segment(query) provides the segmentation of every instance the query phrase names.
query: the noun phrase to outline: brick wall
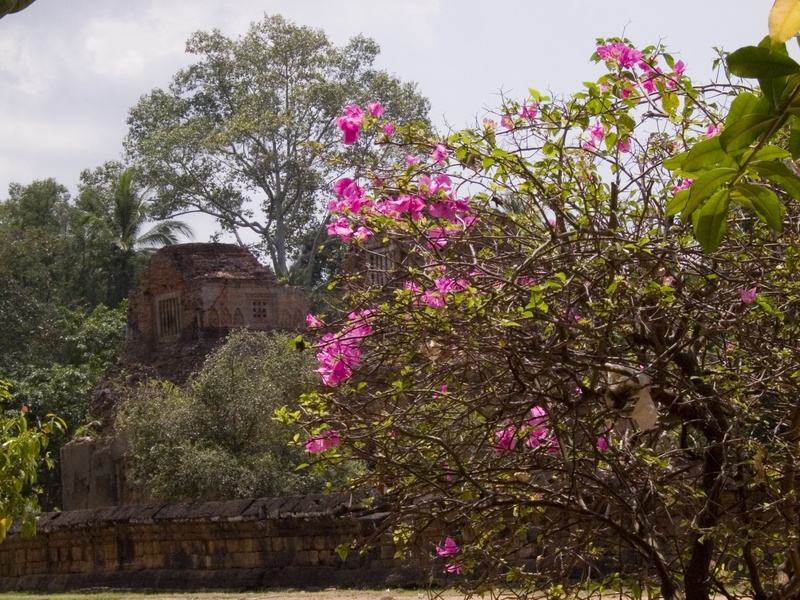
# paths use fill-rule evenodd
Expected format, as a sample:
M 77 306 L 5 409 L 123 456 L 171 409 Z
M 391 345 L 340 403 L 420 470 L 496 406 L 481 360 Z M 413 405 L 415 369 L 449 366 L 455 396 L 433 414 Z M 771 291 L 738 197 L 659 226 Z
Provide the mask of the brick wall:
M 421 567 L 395 558 L 391 540 L 385 540 L 366 555 L 353 551 L 343 561 L 335 549 L 374 531 L 382 516 L 364 510 L 356 499 L 348 495 L 313 495 L 302 497 L 185 504 L 152 504 L 43 514 L 35 537 L 24 539 L 13 533 L 0 546 L 0 591 L 33 590 L 50 592 L 95 587 L 143 589 L 194 589 L 213 588 L 244 589 L 278 587 L 392 587 L 424 584 Z

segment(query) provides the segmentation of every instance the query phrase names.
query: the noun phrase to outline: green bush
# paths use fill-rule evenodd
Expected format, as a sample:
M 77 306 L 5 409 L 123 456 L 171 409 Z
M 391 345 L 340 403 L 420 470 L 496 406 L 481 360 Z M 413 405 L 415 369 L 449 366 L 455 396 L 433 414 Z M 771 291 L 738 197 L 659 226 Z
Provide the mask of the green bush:
M 309 493 L 322 490 L 332 474 L 296 468 L 308 459 L 302 447 L 292 443 L 299 429 L 275 419 L 275 410 L 285 406 L 297 411 L 299 396 L 315 387 L 313 353 L 295 350 L 290 335 L 243 331 L 231 335 L 224 345 L 210 355 L 201 371 L 183 388 L 164 381 L 150 381 L 135 389 L 124 399 L 117 417 L 117 427 L 128 436 L 132 483 L 155 498 L 173 500 L 192 498 L 210 500 Z

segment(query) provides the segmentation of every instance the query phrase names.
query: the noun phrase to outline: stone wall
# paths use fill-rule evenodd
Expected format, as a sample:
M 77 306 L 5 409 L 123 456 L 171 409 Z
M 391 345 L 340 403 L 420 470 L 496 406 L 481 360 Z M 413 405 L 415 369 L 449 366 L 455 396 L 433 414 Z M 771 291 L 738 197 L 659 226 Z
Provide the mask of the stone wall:
M 0 591 L 31 590 L 49 592 L 100 587 L 134 589 L 248 589 L 278 587 L 312 588 L 317 587 L 390 587 L 423 585 L 422 568 L 394 557 L 395 547 L 386 538 L 366 555 L 353 551 L 342 561 L 336 548 L 375 531 L 383 516 L 364 510 L 356 499 L 349 495 L 314 495 L 302 497 L 185 504 L 152 504 L 43 514 L 35 537 L 24 539 L 13 533 L 0 546 Z

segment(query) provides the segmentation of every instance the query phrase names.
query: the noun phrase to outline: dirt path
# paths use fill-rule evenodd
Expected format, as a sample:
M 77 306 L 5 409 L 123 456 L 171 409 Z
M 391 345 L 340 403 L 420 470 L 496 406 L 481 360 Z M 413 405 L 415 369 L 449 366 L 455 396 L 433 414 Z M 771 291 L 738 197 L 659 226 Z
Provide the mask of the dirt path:
M 234 594 L 228 594 L 216 596 L 212 594 L 185 594 L 157 595 L 147 596 L 153 600 L 427 600 L 431 597 L 426 592 L 389 590 L 376 591 L 327 589 L 319 591 L 292 591 Z M 464 596 L 460 594 L 450 592 L 436 597 L 436 600 L 463 600 Z

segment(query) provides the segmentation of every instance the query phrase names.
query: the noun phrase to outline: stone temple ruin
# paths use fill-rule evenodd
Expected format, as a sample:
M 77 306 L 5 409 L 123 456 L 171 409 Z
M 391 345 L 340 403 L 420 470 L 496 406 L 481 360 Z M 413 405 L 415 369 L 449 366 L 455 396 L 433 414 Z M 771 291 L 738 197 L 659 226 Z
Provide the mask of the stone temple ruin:
M 153 367 L 163 376 L 180 379 L 181 372 L 198 366 L 197 359 L 201 360 L 231 329 L 244 328 L 255 330 L 298 330 L 303 328 L 308 306 L 304 294 L 298 290 L 279 283 L 270 269 L 262 265 L 244 248 L 232 244 L 192 243 L 164 247 L 155 254 L 141 276 L 138 288 L 130 293 L 127 326 L 127 341 L 123 362 Z
M 126 348 L 114 371 L 126 373 L 134 378 L 157 377 L 181 384 L 200 367 L 207 354 L 233 329 L 242 328 L 266 331 L 303 329 L 308 306 L 303 292 L 280 283 L 270 269 L 260 264 L 252 254 L 240 246 L 214 243 L 192 243 L 164 247 L 154 254 L 140 278 L 139 286 L 129 296 Z M 61 453 L 63 510 L 75 510 L 132 504 L 146 499 L 136 497 L 126 484 L 124 456 L 127 444 L 112 432 L 106 431 L 96 439 L 78 438 L 64 447 Z M 116 396 L 112 386 L 106 383 L 96 390 L 93 399 L 93 410 L 98 417 L 105 418 L 112 414 Z

